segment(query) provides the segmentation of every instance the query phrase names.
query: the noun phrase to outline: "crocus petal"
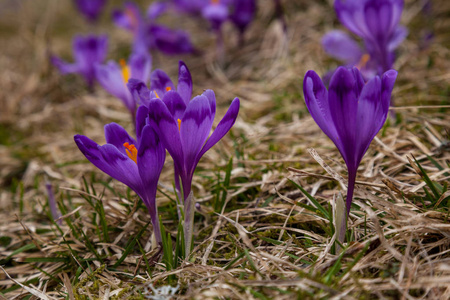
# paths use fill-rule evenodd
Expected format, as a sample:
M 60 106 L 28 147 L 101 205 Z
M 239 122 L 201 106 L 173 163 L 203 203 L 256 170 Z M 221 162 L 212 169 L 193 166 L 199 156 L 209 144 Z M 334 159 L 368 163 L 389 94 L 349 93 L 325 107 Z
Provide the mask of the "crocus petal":
M 336 144 L 347 164 L 355 165 L 355 157 L 353 153 L 357 138 L 355 134 L 356 130 L 357 103 L 359 94 L 358 93 L 359 87 L 352 71 L 340 66 L 331 79 L 328 94 L 330 115 L 335 126 L 340 143 Z
M 408 29 L 405 27 L 400 25 L 396 27 L 392 35 L 389 40 L 388 47 L 387 45 L 388 51 L 393 51 L 401 44 L 408 34 Z
M 379 124 L 384 124 L 388 110 L 383 111 L 383 110 L 379 108 L 383 107 L 381 100 L 381 79 L 377 76 L 368 81 L 364 87 L 358 101 L 357 108 L 358 110 L 356 119 L 357 125 L 355 129 L 358 142 L 355 146 L 355 152 L 354 154 L 356 163 L 358 166 L 374 137 L 381 128 Z
M 162 170 L 164 164 L 166 153 L 165 149 L 160 140 L 157 134 L 151 126 L 152 125 L 146 125 L 142 131 L 142 137 L 141 142 L 139 146 L 137 158 L 137 163 L 140 176 L 144 185 L 152 192 L 156 194 L 156 190 L 158 182 L 158 179 Z M 153 201 L 155 195 L 152 195 Z
M 105 171 L 108 175 L 130 187 L 133 190 L 142 198 L 143 198 L 145 194 L 145 190 L 142 184 L 141 179 L 139 175 L 137 164 L 125 154 L 120 151 L 114 146 L 110 144 L 106 144 L 102 146 L 99 146 L 99 150 L 104 161 L 108 164 L 109 168 L 108 172 Z
M 303 90 L 304 94 L 305 102 L 310 113 L 313 118 L 318 125 L 327 136 L 336 143 L 338 136 L 334 125 L 331 118 L 328 97 L 328 92 L 319 76 L 312 70 L 309 70 L 305 75 L 303 83 Z
M 391 96 L 392 91 L 398 74 L 397 71 L 393 70 L 389 70 L 383 74 L 382 77 L 382 85 L 381 98 L 381 102 L 383 106 L 383 109 L 388 109 L 390 104 Z
M 238 115 L 240 106 L 240 102 L 238 98 L 235 98 L 232 102 L 229 108 L 224 116 L 217 126 L 214 131 L 210 137 L 206 142 L 198 156 L 197 155 L 196 161 L 198 162 L 201 157 L 213 146 L 226 135 L 231 128 L 234 124 Z
M 349 35 L 342 31 L 338 30 L 333 30 L 325 35 L 322 39 L 322 44 L 326 52 L 331 56 L 337 59 L 342 61 L 346 64 L 354 65 L 358 63 L 363 53 L 358 43 L 353 40 Z
M 192 91 L 193 87 L 191 74 L 189 70 L 183 61 L 179 61 L 179 67 L 178 80 L 177 91 L 183 99 L 186 105 L 187 106 L 192 96 Z
M 169 91 L 164 95 L 163 100 L 163 101 L 173 117 L 176 122 L 178 122 L 178 119 L 182 119 L 186 109 L 186 105 L 181 97 L 177 92 L 173 91 Z
M 150 79 L 150 85 L 152 90 L 156 92 L 158 96 L 162 98 L 167 91 L 174 90 L 175 88 L 173 83 L 168 75 L 163 71 L 159 69 L 155 69 L 151 74 Z
M 148 108 L 145 106 L 142 105 L 138 107 L 136 115 L 136 136 L 138 144 L 140 145 L 142 136 L 141 135 L 143 128 L 148 124 L 147 120 L 148 116 Z
M 134 112 L 136 108 L 136 103 L 127 87 L 123 77 L 122 71 L 120 67 L 114 61 L 110 61 L 105 65 L 95 65 L 96 77 L 98 81 L 107 92 L 121 100 L 130 112 Z
M 180 134 L 177 123 L 174 119 L 167 107 L 160 99 L 151 99 L 148 106 L 149 112 L 149 117 L 150 125 L 152 125 L 158 133 L 159 137 L 162 142 L 164 146 L 172 157 L 179 170 L 182 170 L 184 165 L 184 158 Z
M 79 72 L 79 68 L 77 64 L 68 63 L 64 61 L 60 58 L 56 56 L 51 56 L 51 63 L 57 68 L 58 68 L 61 73 L 62 74 L 66 74 Z
M 207 89 L 209 90 L 204 91 L 202 95 L 206 96 L 208 98 L 210 106 L 211 113 L 214 119 L 215 114 L 216 110 L 216 101 L 215 94 L 213 90 Z
M 127 84 L 128 89 L 133 97 L 135 103 L 138 103 L 142 105 L 148 106 L 148 104 L 151 98 L 150 96 L 150 92 L 147 87 L 145 83 L 137 79 L 130 78 Z
M 102 171 L 115 179 L 125 184 L 135 191 L 139 195 L 142 197 L 143 192 L 141 180 L 139 176 L 137 167 L 135 163 L 125 155 L 120 152 L 115 146 L 108 144 L 100 146 L 93 141 L 86 137 L 81 135 L 75 135 L 74 139 L 79 149 L 89 161 Z
M 151 55 L 147 53 L 140 52 L 138 53 L 133 53 L 130 57 L 129 61 L 129 65 L 131 73 L 130 78 L 132 78 L 140 80 L 144 82 L 148 82 L 152 66 L 152 59 Z
M 197 163 L 195 160 L 205 142 L 208 137 L 212 127 L 213 119 L 211 113 L 209 101 L 206 96 L 201 95 L 192 99 L 187 107 L 182 119 L 180 129 L 181 141 L 183 149 L 184 155 L 185 166 L 188 174 L 192 174 Z
M 125 148 L 123 144 L 126 143 L 132 144 L 137 146 L 137 144 L 135 140 L 131 137 L 129 135 L 125 129 L 121 126 L 115 123 L 111 123 L 104 126 L 104 128 L 105 138 L 107 143 L 113 145 L 123 154 L 127 156 Z

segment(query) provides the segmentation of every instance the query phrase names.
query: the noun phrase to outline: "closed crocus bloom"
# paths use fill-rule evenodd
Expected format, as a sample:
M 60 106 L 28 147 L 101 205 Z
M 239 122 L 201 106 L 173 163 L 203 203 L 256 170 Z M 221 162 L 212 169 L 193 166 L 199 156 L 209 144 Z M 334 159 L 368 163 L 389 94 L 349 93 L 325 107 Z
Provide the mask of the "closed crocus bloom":
M 112 123 L 105 126 L 105 132 L 106 144 L 101 146 L 85 136 L 79 135 L 75 135 L 74 139 L 79 149 L 86 157 L 93 164 L 102 171 L 131 188 L 142 200 L 145 204 L 150 214 L 156 240 L 162 246 L 162 241 L 156 203 L 156 196 L 158 180 L 164 164 L 166 152 L 154 128 L 146 122 L 148 111 L 147 107 L 142 106 L 137 110 L 136 123 L 136 127 L 137 139 L 132 138 L 119 124 Z
M 90 21 L 96 21 L 106 3 L 106 0 L 76 0 L 74 1 L 79 11 Z
M 121 100 L 130 112 L 133 124 L 136 111 L 137 103 L 127 87 L 128 80 L 133 78 L 143 82 L 148 82 L 152 65 L 152 60 L 150 54 L 146 53 L 133 53 L 130 57 L 128 63 L 124 60 L 120 60 L 119 64 L 113 61 L 109 61 L 106 65 L 96 65 L 96 73 L 97 79 L 104 89 L 114 96 Z
M 357 169 L 372 140 L 383 126 L 387 117 L 390 102 L 391 94 L 397 75 L 396 70 L 390 70 L 384 73 L 381 77 L 377 76 L 365 83 L 360 71 L 356 68 L 350 69 L 339 67 L 331 78 L 328 91 L 319 76 L 313 71 L 307 71 L 303 83 L 304 98 L 308 109 L 315 121 L 322 130 L 334 143 L 340 152 L 348 168 L 348 186 L 346 204 L 348 217 L 351 206 Z M 343 241 L 343 235 L 339 239 Z M 347 224 L 343 224 L 344 229 Z M 345 233 L 345 229 L 340 232 Z
M 68 63 L 57 57 L 52 55 L 51 59 L 52 63 L 59 69 L 62 74 L 77 73 L 82 75 L 85 79 L 89 87 L 92 88 L 96 76 L 95 65 L 103 63 L 107 53 L 107 36 L 99 36 L 91 35 L 86 37 L 76 36 L 73 40 L 73 49 L 74 63 Z
M 232 3 L 232 12 L 230 16 L 230 19 L 239 30 L 242 35 L 253 19 L 255 15 L 256 11 L 256 0 L 233 0 Z

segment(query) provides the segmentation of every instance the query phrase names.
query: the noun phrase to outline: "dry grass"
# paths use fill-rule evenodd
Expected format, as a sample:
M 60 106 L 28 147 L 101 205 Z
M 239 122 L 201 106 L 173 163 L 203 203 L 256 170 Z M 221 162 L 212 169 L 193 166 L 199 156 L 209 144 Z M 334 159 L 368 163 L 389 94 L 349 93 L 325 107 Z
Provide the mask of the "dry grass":
M 201 160 L 194 182 L 194 189 L 201 207 L 196 219 L 196 243 L 192 256 L 175 270 L 167 271 L 161 262 L 154 260 L 147 214 L 134 194 L 87 163 L 71 137 L 80 132 L 99 142 L 103 141 L 103 124 L 114 121 L 132 129 L 123 105 L 98 87 L 93 94 L 87 93 L 81 79 L 73 76 L 61 77 L 49 64 L 47 57 L 49 50 L 70 58 L 70 36 L 91 30 L 66 2 L 53 0 L 0 2 L 0 90 L 0 265 L 0 291 L 5 299 L 143 299 L 151 287 L 177 286 L 176 299 L 373 299 L 450 299 L 450 256 L 449 193 L 446 189 L 450 179 L 449 128 L 450 59 L 449 2 L 435 0 L 433 16 L 424 17 L 421 13 L 422 1 L 406 1 L 403 23 L 411 29 L 408 39 L 400 48 L 396 65 L 399 75 L 394 93 L 398 123 L 386 125 L 372 144 L 360 167 L 355 199 L 349 221 L 351 242 L 342 255 L 332 254 L 333 239 L 329 221 L 318 211 L 308 211 L 311 203 L 291 181 L 298 183 L 328 210 L 335 194 L 345 189 L 346 169 L 338 152 L 309 116 L 301 96 L 301 81 L 308 68 L 322 74 L 337 64 L 321 50 L 320 39 L 324 32 L 339 26 L 328 2 L 286 1 L 288 32 L 284 36 L 280 23 L 272 18 L 272 1 L 261 1 L 258 18 L 247 33 L 245 46 L 237 47 L 233 28 L 226 28 L 227 55 L 221 65 L 214 58 L 214 37 L 203 29 L 205 25 L 186 18 L 168 19 L 197 33 L 192 37 L 204 55 L 181 57 L 191 69 L 196 94 L 207 88 L 214 89 L 221 107 L 217 115 L 223 115 L 227 104 L 237 95 L 242 101 L 240 117 L 230 134 Z M 96 31 L 110 33 L 110 58 L 118 59 L 128 52 L 128 36 L 104 19 Z M 51 222 L 45 188 L 46 181 L 52 184 L 63 215 L 60 222 Z M 159 192 L 158 203 L 165 226 L 174 233 L 173 209 L 170 198 Z M 230 156 L 233 164 L 224 207 L 216 214 L 213 207 L 223 181 Z M 163 68 L 176 77 L 177 58 L 154 54 L 154 68 Z M 434 41 L 427 47 L 421 47 L 421 38 L 428 29 L 435 33 Z M 171 164 L 169 160 L 160 180 L 164 185 L 171 186 Z M 162 187 L 161 191 L 172 197 L 170 190 Z M 116 263 L 129 248 L 121 263 Z

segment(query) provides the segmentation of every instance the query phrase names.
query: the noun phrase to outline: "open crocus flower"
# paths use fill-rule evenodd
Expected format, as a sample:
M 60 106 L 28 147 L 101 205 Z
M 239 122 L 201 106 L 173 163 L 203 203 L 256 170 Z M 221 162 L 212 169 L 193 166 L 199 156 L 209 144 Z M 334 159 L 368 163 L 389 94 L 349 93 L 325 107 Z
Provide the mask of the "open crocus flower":
M 96 73 L 97 79 L 104 89 L 114 96 L 121 100 L 130 112 L 132 118 L 132 122 L 134 122 L 137 104 L 134 98 L 128 89 L 127 85 L 129 78 L 134 78 L 144 82 L 148 82 L 152 65 L 152 60 L 150 55 L 146 53 L 135 53 L 130 56 L 128 63 L 124 60 L 120 60 L 120 65 L 113 61 L 109 61 L 106 65 L 96 65 Z
M 364 42 L 364 47 L 360 47 L 351 37 L 340 31 L 334 31 L 329 33 L 323 38 L 322 42 L 327 53 L 338 59 L 342 60 L 346 63 L 361 68 L 365 67 L 368 71 L 364 73 L 366 79 L 372 78 L 375 74 L 380 75 L 392 68 L 395 56 L 394 51 L 407 35 L 407 29 L 399 24 L 400 19 L 403 8 L 403 0 L 336 0 L 334 6 L 335 10 L 340 21 L 345 26 L 352 32 L 362 38 Z M 347 54 L 342 51 L 343 49 L 348 49 Z M 354 57 L 352 60 L 350 56 Z
M 201 157 L 225 135 L 234 124 L 238 114 L 240 103 L 238 97 L 233 100 L 228 110 L 210 137 L 209 136 L 214 121 L 216 106 L 215 96 L 213 90 L 207 90 L 201 95 L 195 97 L 186 105 L 181 96 L 176 91 L 168 91 L 162 99 L 154 98 L 150 100 L 149 107 L 149 115 L 150 123 L 157 129 L 163 144 L 173 158 L 175 174 L 175 185 L 183 202 L 184 212 L 184 227 L 186 251 L 186 256 L 190 254 L 193 230 L 194 207 L 195 203 L 191 190 L 193 175 L 196 167 Z
M 58 57 L 54 56 L 51 57 L 52 63 L 59 69 L 62 74 L 75 73 L 81 74 L 85 79 L 89 87 L 92 89 L 95 78 L 96 78 L 95 65 L 103 63 L 107 53 L 107 36 L 99 36 L 91 35 L 86 37 L 76 36 L 73 40 L 73 54 L 75 61 L 74 63 L 69 63 L 65 62 Z
M 156 203 L 156 196 L 158 180 L 164 164 L 166 152 L 157 134 L 152 127 L 146 121 L 148 113 L 148 109 L 144 106 L 140 106 L 137 112 L 136 123 L 137 141 L 133 138 L 118 124 L 112 123 L 105 126 L 105 136 L 107 144 L 101 146 L 85 136 L 75 134 L 74 139 L 78 147 L 88 160 L 101 170 L 110 176 L 126 185 L 136 192 L 145 204 L 151 217 L 155 238 L 158 243 L 162 246 L 162 241 Z
M 96 21 L 106 3 L 106 0 L 76 0 L 74 1 L 78 9 L 88 20 L 89 21 Z
M 303 83 L 304 98 L 308 109 L 315 121 L 322 130 L 334 143 L 339 150 L 348 168 L 348 186 L 346 203 L 347 217 L 350 211 L 356 177 L 357 169 L 372 140 L 385 123 L 389 108 L 391 94 L 397 75 L 396 70 L 390 70 L 384 73 L 381 78 L 377 76 L 365 83 L 360 71 L 356 68 L 350 69 L 339 67 L 331 78 L 328 91 L 319 76 L 311 70 L 306 73 Z M 342 226 L 340 233 L 345 234 L 346 222 Z M 344 236 L 339 236 L 340 241 L 343 242 Z

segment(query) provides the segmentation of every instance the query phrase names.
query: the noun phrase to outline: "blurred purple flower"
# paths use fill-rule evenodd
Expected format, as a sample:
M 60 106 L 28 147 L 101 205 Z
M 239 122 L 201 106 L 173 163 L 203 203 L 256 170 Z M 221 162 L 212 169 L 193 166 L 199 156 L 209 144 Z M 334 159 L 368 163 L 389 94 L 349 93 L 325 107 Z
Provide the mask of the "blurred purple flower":
M 157 209 L 156 202 L 156 196 L 158 180 L 164 164 L 166 152 L 156 132 L 152 126 L 147 123 L 148 109 L 144 106 L 140 106 L 137 111 L 136 122 L 136 126 L 137 140 L 128 135 L 124 128 L 114 122 L 105 126 L 105 136 L 107 144 L 101 146 L 96 143 L 87 137 L 82 135 L 75 135 L 74 139 L 79 149 L 86 157 L 89 161 L 102 171 L 131 188 L 142 200 L 145 204 L 150 215 L 156 240 L 162 246 L 162 241 Z
M 223 23 L 228 19 L 229 15 L 229 7 L 222 1 L 217 0 L 215 1 L 211 1 L 206 5 L 203 7 L 201 12 L 203 17 L 204 18 L 209 21 L 213 30 L 218 31 L 219 31 Z
M 391 94 L 397 75 L 397 71 L 391 70 L 384 73 L 381 78 L 377 76 L 365 83 L 360 71 L 356 68 L 350 69 L 339 67 L 331 78 L 328 91 L 319 76 L 312 69 L 306 73 L 303 83 L 304 98 L 309 111 L 320 128 L 334 143 L 339 150 L 348 168 L 348 186 L 346 204 L 348 217 L 352 201 L 357 169 L 372 140 L 385 123 L 389 108 Z M 345 233 L 345 223 L 340 232 Z M 343 241 L 343 235 L 339 241 Z
M 113 20 L 116 25 L 133 33 L 134 37 L 134 52 L 142 52 L 151 49 L 156 49 L 167 55 L 185 54 L 194 52 L 194 48 L 190 40 L 188 33 L 182 30 L 176 30 L 156 23 L 154 20 L 168 9 L 168 4 L 157 2 L 151 4 L 147 12 L 147 18 L 145 19 L 136 4 L 129 2 L 124 5 L 123 10 L 115 10 L 113 13 Z
M 255 15 L 256 11 L 256 0 L 233 0 L 232 7 L 232 12 L 230 16 L 230 19 L 239 30 L 242 36 L 244 32 L 253 19 Z
M 106 0 L 74 0 L 76 6 L 81 13 L 91 22 L 96 21 L 106 3 Z
M 364 47 L 362 47 L 349 36 L 343 32 L 339 31 L 333 31 L 325 35 L 322 42 L 326 52 L 330 55 L 342 61 L 348 66 L 355 66 L 361 69 L 365 78 L 369 79 L 376 75 L 380 75 L 392 68 L 395 57 L 394 51 L 405 38 L 407 35 L 407 29 L 399 24 L 400 19 L 403 8 L 403 0 L 336 0 L 334 5 L 339 21 L 352 32 L 362 38 L 364 42 Z
M 172 0 L 174 6 L 179 12 L 191 14 L 201 14 L 202 9 L 212 1 L 210 0 Z
M 201 157 L 213 146 L 231 129 L 238 115 L 240 103 L 238 97 L 233 100 L 228 110 L 209 138 L 215 116 L 216 106 L 215 93 L 211 90 L 207 90 L 201 95 L 190 99 L 192 94 L 192 82 L 190 73 L 184 62 L 179 62 L 179 77 L 177 91 L 169 77 L 161 71 L 157 70 L 153 72 L 151 82 L 152 93 L 141 84 L 139 94 L 146 94 L 149 99 L 149 123 L 156 128 L 162 143 L 174 160 L 175 178 L 175 186 L 184 205 L 184 229 L 186 241 L 186 249 L 190 249 L 190 244 L 192 237 L 192 229 L 194 200 L 191 191 L 192 180 L 195 169 Z
M 100 64 L 104 61 L 107 53 L 107 36 L 100 36 L 90 35 L 85 37 L 79 36 L 75 36 L 73 40 L 73 54 L 75 61 L 74 63 L 68 63 L 56 56 L 51 56 L 51 63 L 59 69 L 62 74 L 77 73 L 81 74 L 85 79 L 89 87 L 92 89 L 95 78 L 95 65 Z
M 103 87 L 107 91 L 112 95 L 120 99 L 131 113 L 133 124 L 136 111 L 137 103 L 128 89 L 127 85 L 129 78 L 134 78 L 144 82 L 148 82 L 152 65 L 152 60 L 150 54 L 144 53 L 135 53 L 130 56 L 128 63 L 124 60 L 120 60 L 120 65 L 113 61 L 109 61 L 106 65 L 96 65 L 96 76 L 98 81 Z

